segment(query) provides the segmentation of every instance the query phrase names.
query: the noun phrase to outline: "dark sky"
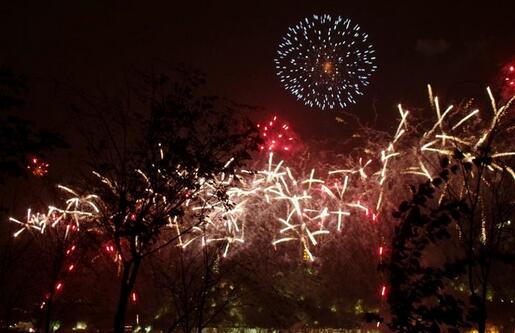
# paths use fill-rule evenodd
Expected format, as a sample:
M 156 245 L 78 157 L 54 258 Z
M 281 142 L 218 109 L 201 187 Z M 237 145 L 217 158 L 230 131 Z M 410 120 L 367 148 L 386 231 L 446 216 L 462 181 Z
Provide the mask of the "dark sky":
M 350 18 L 368 32 L 377 52 L 379 68 L 358 104 L 348 110 L 358 114 L 365 122 L 372 118 L 372 103 L 376 104 L 382 127 L 393 124 L 398 101 L 408 105 L 425 105 L 426 83 L 432 82 L 439 94 L 451 98 L 481 93 L 485 85 L 496 76 L 501 65 L 515 57 L 515 1 L 419 1 L 348 1 L 294 0 L 256 1 L 106 1 L 31 1 L 3 1 L 0 13 L 0 64 L 9 66 L 29 77 L 38 91 L 33 94 L 29 117 L 53 127 L 61 126 L 67 116 L 66 109 L 56 104 L 44 86 L 49 79 L 67 82 L 86 91 L 119 81 L 123 74 L 136 69 L 147 68 L 158 61 L 187 63 L 207 73 L 209 88 L 216 93 L 244 103 L 266 107 L 265 114 L 277 113 L 288 119 L 302 135 L 315 136 L 337 133 L 336 112 L 309 110 L 283 89 L 275 74 L 273 61 L 277 45 L 287 28 L 307 16 L 326 13 Z

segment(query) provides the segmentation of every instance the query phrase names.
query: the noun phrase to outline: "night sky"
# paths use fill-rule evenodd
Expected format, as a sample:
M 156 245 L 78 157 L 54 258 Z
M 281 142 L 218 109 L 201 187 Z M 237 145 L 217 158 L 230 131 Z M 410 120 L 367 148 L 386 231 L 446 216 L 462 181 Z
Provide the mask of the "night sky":
M 117 0 L 0 0 L 0 65 L 28 78 L 23 108 L 8 109 L 33 122 L 36 133 L 42 129 L 62 135 L 69 149 L 55 149 L 49 153 L 24 146 L 25 131 L 15 139 L 6 128 L 3 143 L 20 143 L 12 159 L 26 160 L 33 177 L 11 178 L 0 195 L 0 273 L 0 312 L 19 302 L 18 315 L 26 317 L 47 311 L 46 319 L 83 320 L 106 327 L 116 310 L 115 325 L 120 333 L 130 323 L 168 321 L 167 310 L 189 319 L 179 311 L 214 311 L 228 306 L 219 323 L 267 327 L 320 327 L 353 327 L 367 311 L 390 314 L 413 305 L 434 317 L 452 310 L 454 300 L 468 299 L 465 313 L 473 318 L 489 300 L 495 316 L 515 324 L 513 266 L 493 266 L 513 258 L 513 182 L 506 183 L 513 161 L 513 119 L 500 112 L 492 114 L 485 88 L 489 85 L 499 91 L 503 68 L 515 63 L 515 0 L 486 1 L 246 0 L 235 1 Z M 347 17 L 367 33 L 376 53 L 378 67 L 357 103 L 344 110 L 322 110 L 307 107 L 284 88 L 277 75 L 274 61 L 279 43 L 290 27 L 315 14 Z M 142 97 L 132 105 L 148 107 L 146 116 L 135 112 L 126 120 L 114 98 L 105 103 L 108 117 L 100 117 L 81 97 L 137 95 L 137 89 L 127 89 L 127 82 L 138 73 L 154 74 L 180 66 L 206 74 L 206 85 L 203 91 L 238 103 L 257 124 L 277 115 L 293 127 L 292 148 L 261 148 L 286 155 L 284 164 L 270 154 L 252 155 L 248 175 L 240 164 L 248 143 L 259 148 L 246 131 L 241 140 L 232 131 L 241 129 L 221 112 L 220 124 L 206 122 L 211 103 L 179 93 L 172 102 Z M 476 105 L 489 117 L 464 118 L 448 131 L 429 109 L 426 84 L 430 83 L 444 106 L 476 98 Z M 408 123 L 399 124 L 398 102 L 415 114 Z M 391 140 L 368 129 L 357 128 L 355 121 L 393 134 Z M 207 265 L 206 249 L 214 249 L 210 265 L 192 269 L 182 260 Z M 269 124 L 267 140 L 287 140 L 288 135 L 269 135 L 281 127 Z M 63 231 L 67 242 L 53 241 L 51 230 Z M 175 286 L 176 277 L 190 274 L 200 282 L 183 281 Z M 57 182 L 77 190 L 78 195 L 55 189 Z M 435 131 L 423 132 L 423 118 L 431 119 Z M 15 243 L 11 235 L 26 229 L 24 242 Z M 318 247 L 313 236 L 334 235 Z M 147 259 L 136 281 L 140 261 L 155 253 L 156 262 Z M 167 277 L 165 286 L 154 277 L 161 268 Z M 63 196 L 70 197 L 63 211 L 55 201 Z M 16 161 L 7 167 L 24 170 L 27 166 Z M 8 222 L 6 213 L 28 222 Z M 479 279 L 474 286 L 474 271 L 492 283 Z M 90 166 L 102 174 L 99 180 L 91 174 Z M 10 161 L 8 144 L 4 144 L 5 161 Z M 200 299 L 203 308 L 187 305 Z M 435 304 L 445 312 L 426 310 Z M 37 229 L 34 245 L 28 234 Z M 197 107 L 206 113 L 186 113 Z M 198 245 L 202 252 L 186 252 Z M 8 322 L 0 317 L 0 331 Z M 462 114 L 450 112 L 445 120 Z M 410 129 L 401 141 L 402 128 Z M 169 109 L 179 116 L 168 117 Z
M 362 98 L 348 110 L 359 115 L 364 123 L 373 120 L 372 105 L 376 107 L 380 120 L 376 126 L 387 129 L 396 122 L 398 101 L 409 106 L 425 106 L 426 84 L 431 82 L 439 94 L 449 100 L 482 94 L 486 85 L 496 78 L 501 67 L 515 55 L 515 5 L 513 1 L 495 1 L 491 2 L 459 1 L 437 2 L 431 1 L 195 1 L 59 1 L 5 1 L 0 12 L 0 63 L 30 78 L 31 92 L 25 116 L 53 129 L 69 123 L 69 110 L 59 100 L 56 82 L 93 92 L 96 88 L 105 89 L 122 81 L 124 76 L 134 70 L 146 70 L 158 63 L 185 63 L 204 72 L 211 92 L 245 104 L 260 106 L 266 108 L 252 115 L 255 120 L 262 120 L 276 113 L 289 120 L 302 136 L 318 138 L 323 135 L 343 132 L 342 126 L 334 121 L 339 112 L 307 109 L 282 87 L 276 75 L 273 61 L 278 43 L 288 28 L 307 16 L 324 13 L 348 17 L 368 32 L 377 52 L 379 68 Z

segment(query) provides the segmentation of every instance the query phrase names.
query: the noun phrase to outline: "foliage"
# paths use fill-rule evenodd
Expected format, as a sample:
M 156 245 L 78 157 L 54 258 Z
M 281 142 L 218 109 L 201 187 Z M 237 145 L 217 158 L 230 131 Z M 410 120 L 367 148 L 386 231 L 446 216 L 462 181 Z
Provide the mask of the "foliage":
M 392 241 L 391 257 L 383 267 L 389 274 L 391 288 L 388 299 L 392 316 L 390 327 L 396 331 L 403 332 L 421 331 L 438 332 L 442 330 L 458 332 L 462 327 L 475 326 L 481 333 L 486 330 L 488 290 L 502 291 L 502 286 L 495 284 L 495 270 L 499 268 L 499 262 L 510 265 L 514 264 L 513 229 L 510 222 L 513 217 L 513 172 L 509 162 L 511 153 L 497 153 L 501 151 L 513 151 L 512 142 L 509 138 L 514 119 L 507 115 L 511 102 L 497 109 L 493 101 L 494 117 L 487 131 L 479 133 L 477 143 L 472 146 L 456 140 L 453 154 L 440 159 L 440 171 L 438 175 L 416 187 L 411 185 L 412 198 L 401 203 L 393 216 L 401 221 L 395 229 Z
M 427 181 L 414 190 L 413 197 L 410 201 L 405 201 L 399 206 L 399 210 L 394 214 L 396 218 L 402 218 L 401 224 L 396 228 L 392 242 L 392 254 L 388 268 L 391 288 L 388 298 L 392 315 L 391 328 L 399 332 L 411 332 L 415 331 L 438 332 L 445 327 L 450 331 L 461 327 L 464 323 L 464 303 L 449 287 L 450 282 L 456 279 L 465 272 L 465 263 L 461 260 L 456 260 L 452 262 L 441 263 L 435 267 L 427 263 L 432 258 L 427 258 L 429 250 L 452 238 L 449 229 L 453 221 L 453 217 L 467 207 L 455 202 L 444 203 L 433 209 L 427 207 L 428 201 L 433 200 L 435 195 L 435 184 L 440 183 L 439 179 L 432 182 Z

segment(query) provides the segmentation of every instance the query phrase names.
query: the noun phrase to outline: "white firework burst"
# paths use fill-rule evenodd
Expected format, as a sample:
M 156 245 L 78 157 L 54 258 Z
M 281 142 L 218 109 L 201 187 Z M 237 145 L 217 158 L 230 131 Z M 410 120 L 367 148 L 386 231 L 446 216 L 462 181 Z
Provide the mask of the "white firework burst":
M 277 74 L 287 90 L 308 106 L 323 109 L 343 108 L 355 103 L 358 96 L 363 94 L 363 88 L 368 85 L 371 75 L 377 68 L 374 62 L 376 58 L 374 49 L 368 40 L 368 35 L 362 31 L 359 25 L 352 23 L 350 19 L 346 19 L 339 16 L 334 18 L 328 15 L 315 15 L 310 18 L 306 18 L 293 27 L 290 28 L 279 45 L 275 61 Z

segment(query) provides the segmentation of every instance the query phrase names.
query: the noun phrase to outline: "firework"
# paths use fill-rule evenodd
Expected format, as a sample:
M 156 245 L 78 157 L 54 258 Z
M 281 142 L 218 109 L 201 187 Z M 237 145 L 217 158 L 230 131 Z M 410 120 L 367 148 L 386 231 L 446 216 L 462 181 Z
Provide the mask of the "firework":
M 62 256 L 63 260 L 53 269 L 57 269 L 54 276 L 53 287 L 46 292 L 40 305 L 40 309 L 42 309 L 51 302 L 54 297 L 63 290 L 65 277 L 75 271 L 76 267 L 76 252 L 77 248 L 76 243 L 81 236 L 80 232 L 85 233 L 91 231 L 84 227 L 89 224 L 85 221 L 90 221 L 96 218 L 99 212 L 96 203 L 99 198 L 95 195 L 88 195 L 82 196 L 78 194 L 73 190 L 67 187 L 59 185 L 58 188 L 67 196 L 64 207 L 60 208 L 53 206 L 49 206 L 45 213 L 35 212 L 28 208 L 25 220 L 19 220 L 11 217 L 9 220 L 21 226 L 14 234 L 14 238 L 18 237 L 25 231 L 35 232 L 43 235 L 45 240 L 49 239 L 50 244 L 55 244 L 49 247 L 49 251 L 55 252 L 51 255 L 59 257 Z
M 248 194 L 236 187 L 234 187 L 238 177 L 228 176 L 221 174 L 209 183 L 204 183 L 195 198 L 198 199 L 193 203 L 190 201 L 186 202 L 186 220 L 198 220 L 198 214 L 200 211 L 203 218 L 202 223 L 194 226 L 189 234 L 184 234 L 181 230 L 181 222 L 176 217 L 170 222 L 170 227 L 176 230 L 178 239 L 178 246 L 185 248 L 197 240 L 204 246 L 214 242 L 225 242 L 225 249 L 223 253 L 224 258 L 226 256 L 232 244 L 244 242 L 244 227 L 240 217 L 243 212 L 244 208 L 246 202 L 244 196 Z M 217 194 L 221 186 L 228 188 L 227 193 L 228 197 L 232 199 L 229 203 L 219 198 Z
M 34 214 L 31 209 L 28 209 L 26 219 L 23 221 L 10 217 L 10 221 L 18 224 L 22 227 L 14 233 L 14 237 L 17 237 L 26 230 L 30 230 L 39 232 L 43 234 L 49 228 L 65 228 L 65 239 L 70 230 L 78 229 L 84 220 L 94 218 L 99 211 L 95 202 L 99 199 L 96 195 L 89 195 L 81 196 L 71 189 L 60 184 L 58 188 L 70 197 L 65 200 L 66 206 L 62 208 L 53 206 L 49 206 L 46 213 L 35 212 Z
M 260 130 L 260 135 L 263 143 L 259 147 L 260 151 L 275 152 L 280 152 L 285 153 L 292 152 L 295 150 L 297 142 L 297 137 L 296 135 L 288 123 L 279 120 L 278 116 L 275 115 L 270 121 L 262 124 L 257 124 L 258 129 Z
M 223 172 L 214 176 L 208 181 L 200 176 L 194 179 L 198 183 L 194 195 L 189 191 L 182 192 L 184 212 L 182 216 L 168 216 L 168 224 L 177 241 L 173 244 L 185 250 L 194 250 L 213 243 L 223 244 L 223 257 L 230 256 L 232 252 L 242 250 L 244 243 L 252 244 L 247 235 L 264 230 L 270 233 L 265 235 L 271 247 L 287 249 L 298 247 L 307 261 L 314 261 L 331 235 L 336 239 L 355 223 L 367 223 L 370 234 L 364 235 L 357 233 L 352 236 L 373 239 L 370 250 L 381 263 L 389 253 L 388 240 L 384 235 L 392 225 L 388 223 L 388 217 L 397 204 L 410 196 L 408 186 L 438 177 L 441 170 L 440 159 L 444 157 L 451 161 L 455 160 L 456 152 L 461 153 L 465 162 L 473 162 L 484 154 L 484 144 L 489 143 L 493 149 L 490 155 L 489 174 L 478 176 L 471 172 L 472 181 L 487 182 L 498 174 L 505 173 L 515 180 L 515 172 L 509 162 L 514 154 L 512 141 L 497 144 L 496 128 L 505 120 L 512 100 L 499 108 L 489 89 L 493 112 L 482 114 L 479 110 L 458 108 L 452 106 L 442 107 L 441 103 L 428 86 L 431 106 L 436 120 L 426 131 L 417 132 L 418 125 L 410 122 L 410 112 L 399 105 L 399 124 L 388 140 L 380 141 L 371 139 L 359 152 L 358 156 L 348 157 L 331 166 L 320 163 L 295 168 L 295 159 L 282 160 L 277 157 L 295 136 L 287 134 L 290 126 L 274 117 L 269 123 L 259 125 L 265 142 L 262 150 L 267 152 L 268 161 L 259 161 L 254 171 L 239 170 L 234 176 L 228 176 Z M 99 208 L 104 206 L 101 197 L 94 195 L 81 196 L 66 187 L 60 188 L 70 195 L 64 208 L 49 207 L 46 213 L 34 214 L 29 210 L 25 221 L 10 219 L 21 226 L 15 237 L 27 229 L 44 233 L 52 227 L 77 228 L 88 231 L 83 225 L 99 217 Z M 151 183 L 144 171 L 136 170 L 137 175 L 153 198 L 146 216 L 141 216 L 141 206 L 146 198 L 134 198 L 133 209 L 124 213 L 123 223 L 131 224 L 137 217 L 143 221 L 152 217 L 154 207 L 164 207 L 170 203 Z M 120 265 L 123 250 L 106 242 L 102 247 Z M 481 203 L 483 218 L 481 242 L 489 241 L 488 211 Z M 388 295 L 389 286 L 381 282 L 376 292 L 383 301 Z M 452 183 L 454 192 L 463 194 L 465 185 L 462 179 Z M 97 174 L 103 183 L 112 190 L 116 190 L 115 181 Z M 178 167 L 172 171 L 182 175 L 191 172 Z M 164 179 L 173 178 L 163 170 L 157 173 Z M 440 202 L 448 191 L 441 191 Z M 265 229 L 256 223 L 267 224 Z M 69 272 L 76 266 L 69 266 Z
M 316 15 L 301 21 L 295 26 L 290 28 L 279 45 L 275 61 L 277 74 L 287 90 L 308 106 L 323 109 L 345 108 L 350 104 L 355 104 L 358 96 L 363 94 L 363 89 L 368 85 L 372 72 L 376 71 L 374 50 L 368 39 L 368 35 L 362 31 L 359 25 L 353 23 L 348 19 L 340 17 L 334 18 L 328 15 Z
M 513 65 L 508 65 L 506 71 L 506 75 L 505 80 L 507 85 L 512 86 L 514 90 L 515 88 L 515 66 Z
M 507 100 L 508 99 L 515 95 L 515 63 L 513 62 L 508 64 L 503 68 L 502 72 L 502 76 L 501 89 L 503 97 Z
M 314 250 L 325 235 L 341 231 L 351 216 L 377 223 L 381 215 L 392 210 L 397 202 L 405 199 L 409 194 L 401 190 L 418 181 L 416 177 L 432 180 L 439 172 L 439 161 L 443 154 L 452 160 L 456 150 L 463 152 L 469 162 L 480 154 L 480 146 L 487 140 L 498 122 L 508 110 L 507 106 L 495 109 L 493 118 L 486 128 L 467 128 L 468 124 L 479 121 L 479 110 L 471 110 L 465 113 L 451 106 L 441 108 L 439 98 L 431 96 L 431 101 L 436 117 L 434 124 L 425 133 L 412 132 L 415 127 L 408 124 L 409 111 L 399 105 L 400 122 L 392 139 L 374 153 L 372 159 L 359 158 L 347 168 L 314 168 L 310 170 L 300 170 L 287 166 L 286 161 L 274 161 L 274 152 L 270 153 L 267 166 L 254 173 L 243 172 L 223 185 L 230 186 L 228 194 L 234 208 L 227 211 L 224 207 L 213 205 L 208 229 L 203 232 L 219 234 L 214 240 L 231 242 L 234 238 L 243 244 L 244 238 L 243 232 L 236 238 L 233 230 L 253 229 L 247 225 L 248 215 L 256 207 L 262 212 L 269 212 L 269 217 L 264 219 L 270 222 L 276 221 L 276 233 L 270 236 L 274 246 L 289 242 L 298 242 L 310 260 L 314 259 Z M 515 172 L 502 160 L 515 154 L 509 150 L 493 151 L 493 171 L 506 170 L 515 178 Z M 379 259 L 383 256 L 385 249 L 383 240 L 378 243 Z M 405 177 L 413 174 L 412 178 Z
M 49 164 L 39 158 L 35 157 L 31 157 L 29 161 L 27 168 L 34 176 L 42 177 L 46 175 L 48 172 Z
M 389 251 L 381 225 L 392 228 L 386 217 L 395 205 L 409 196 L 407 185 L 439 177 L 441 156 L 453 161 L 458 150 L 469 163 L 482 156 L 484 144 L 494 142 L 496 127 L 506 116 L 510 103 L 499 108 L 488 90 L 492 100 L 493 115 L 491 121 L 478 121 L 481 114 L 479 110 L 468 110 L 467 114 L 451 106 L 442 109 L 439 98 L 434 96 L 429 88 L 432 108 L 436 116 L 434 124 L 425 132 L 417 132 L 416 127 L 409 123 L 409 111 L 399 105 L 400 123 L 389 141 L 372 142 L 363 149 L 361 156 L 350 158 L 331 167 L 321 164 L 312 165 L 308 168 L 288 166 L 284 160 L 273 160 L 283 143 L 267 146 L 268 162 L 259 166 L 254 172 L 241 170 L 231 177 L 222 172 L 208 181 L 201 177 L 195 177 L 197 192 L 184 191 L 184 216 L 168 216 L 170 231 L 177 236 L 175 244 L 185 251 L 215 243 L 222 244 L 223 257 L 230 256 L 232 252 L 244 250 L 243 243 L 253 245 L 252 238 L 246 241 L 247 235 L 265 230 L 270 246 L 286 251 L 296 248 L 300 250 L 305 261 L 314 261 L 326 244 L 332 247 L 329 236 L 338 241 L 341 234 L 348 232 L 357 238 L 372 239 L 370 251 L 378 259 L 370 265 L 383 262 Z M 26 221 L 10 220 L 23 226 L 15 233 L 15 237 L 26 230 L 33 230 L 45 234 L 49 229 L 59 227 L 87 232 L 91 229 L 84 226 L 100 217 L 98 207 L 105 208 L 101 197 L 94 195 L 81 196 L 69 188 L 61 187 L 69 196 L 64 208 L 49 207 L 47 213 L 40 214 L 28 212 Z M 507 171 L 515 181 L 515 173 L 508 162 L 515 154 L 510 145 L 494 145 L 488 174 L 480 175 L 478 181 L 487 183 L 494 175 Z M 151 205 L 147 216 L 151 220 L 154 207 L 163 207 L 168 204 L 166 197 L 155 188 L 142 170 L 136 170 L 137 175 L 158 205 Z M 138 218 L 145 221 L 140 209 L 146 198 L 134 198 L 133 209 L 124 213 L 123 224 L 131 224 Z M 120 268 L 123 259 L 123 248 L 106 242 L 101 246 Z M 482 200 L 480 206 L 482 220 L 480 242 L 490 242 L 488 212 Z M 376 299 L 384 304 L 390 290 L 381 272 L 376 287 Z M 65 274 L 61 274 L 53 286 L 51 295 L 63 292 Z M 278 136 L 280 132 L 272 132 L 280 122 L 276 118 L 262 131 Z M 105 185 L 115 192 L 114 181 L 97 174 Z M 464 192 L 463 179 L 452 184 L 456 192 Z M 66 273 L 74 272 L 76 263 L 69 261 Z M 173 172 L 183 174 L 191 172 L 177 167 Z M 362 224 L 368 225 L 367 234 L 360 233 Z M 162 179 L 174 178 L 161 170 Z M 41 306 L 48 304 L 53 296 L 46 297 Z M 74 245 L 65 252 L 72 257 Z M 131 299 L 136 302 L 138 295 L 132 292 Z M 440 202 L 448 191 L 441 191 Z M 260 227 L 257 223 L 267 223 L 267 228 Z M 472 173 L 472 182 L 478 177 Z M 226 167 L 233 161 L 228 160 Z
M 398 202 L 397 198 L 390 197 L 399 193 L 398 188 L 417 181 L 411 178 L 400 182 L 407 174 L 432 180 L 439 171 L 438 162 L 443 154 L 451 160 L 458 149 L 468 162 L 480 155 L 482 146 L 489 138 L 496 125 L 508 111 L 508 105 L 498 108 L 493 100 L 494 111 L 492 119 L 485 128 L 480 128 L 466 135 L 460 135 L 460 131 L 480 115 L 479 110 L 473 110 L 465 114 L 454 111 L 453 105 L 442 110 L 438 97 L 430 97 L 436 116 L 436 121 L 429 130 L 421 134 L 409 133 L 408 118 L 409 112 L 399 105 L 400 121 L 396 131 L 391 140 L 371 158 L 359 158 L 347 168 L 313 168 L 309 170 L 295 170 L 282 160 L 274 161 L 274 149 L 283 147 L 280 139 L 266 149 L 270 151 L 266 166 L 253 172 L 241 170 L 234 176 L 216 175 L 210 182 L 198 177 L 199 189 L 195 195 L 185 200 L 185 218 L 193 220 L 202 212 L 202 223 L 194 225 L 188 235 L 183 235 L 184 221 L 178 221 L 177 217 L 170 217 L 169 226 L 178 230 L 178 245 L 186 247 L 198 239 L 202 245 L 222 241 L 227 243 L 225 255 L 232 244 L 244 242 L 245 221 L 251 207 L 256 207 L 265 212 L 269 210 L 283 216 L 269 217 L 278 223 L 277 233 L 271 236 L 273 245 L 297 240 L 312 259 L 312 247 L 319 243 L 316 239 L 332 232 L 340 232 L 345 224 L 345 219 L 352 215 L 362 214 L 375 222 L 384 211 L 393 208 L 384 206 L 385 202 Z M 46 213 L 32 213 L 29 209 L 26 221 L 10 220 L 21 225 L 15 236 L 26 230 L 34 230 L 44 233 L 48 227 L 54 227 L 58 224 L 79 227 L 83 221 L 95 219 L 101 199 L 95 195 L 80 196 L 71 189 L 61 186 L 62 190 L 72 196 L 66 200 L 66 207 L 61 209 L 51 206 Z M 515 180 L 515 173 L 503 159 L 515 155 L 514 151 L 498 149 L 490 155 L 493 160 L 491 171 L 506 170 Z M 263 129 L 263 133 L 278 137 L 282 131 L 271 132 L 276 127 L 288 131 L 288 125 L 280 123 L 275 116 Z M 136 206 L 134 212 L 128 212 L 124 220 L 130 223 L 139 211 Z M 228 202 L 221 199 L 218 195 L 221 188 L 226 188 Z M 113 188 L 113 182 L 97 174 L 108 187 Z M 137 173 L 145 182 L 149 179 L 140 169 Z M 147 191 L 159 196 L 155 189 L 149 187 Z M 284 142 L 288 143 L 292 137 L 285 135 Z M 114 252 L 112 245 L 107 245 L 108 252 Z M 177 173 L 187 172 L 178 168 Z

